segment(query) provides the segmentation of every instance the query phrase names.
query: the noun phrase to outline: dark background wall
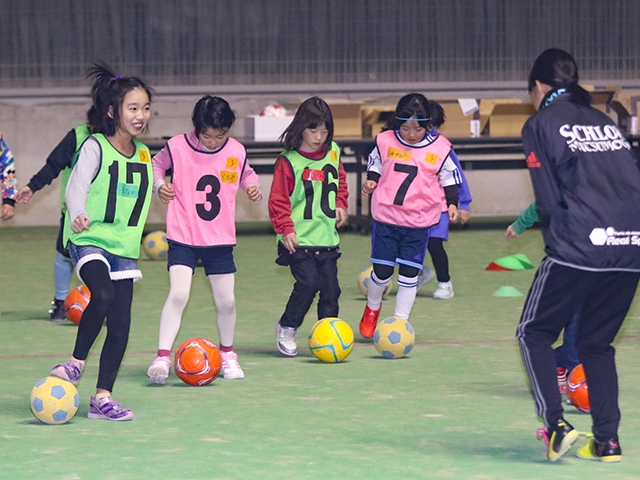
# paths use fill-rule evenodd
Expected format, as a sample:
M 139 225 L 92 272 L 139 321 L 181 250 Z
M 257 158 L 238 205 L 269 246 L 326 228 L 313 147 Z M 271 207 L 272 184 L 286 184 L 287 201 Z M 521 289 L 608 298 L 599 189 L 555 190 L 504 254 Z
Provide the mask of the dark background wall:
M 141 75 L 155 85 L 211 85 L 332 84 L 396 82 L 503 82 L 524 80 L 536 54 L 551 46 L 567 49 L 575 55 L 584 78 L 632 83 L 640 80 L 640 2 L 636 0 L 343 0 L 41 0 L 0 0 L 1 21 L 0 60 L 0 88 L 85 86 L 84 75 L 91 62 L 101 58 L 125 74 Z

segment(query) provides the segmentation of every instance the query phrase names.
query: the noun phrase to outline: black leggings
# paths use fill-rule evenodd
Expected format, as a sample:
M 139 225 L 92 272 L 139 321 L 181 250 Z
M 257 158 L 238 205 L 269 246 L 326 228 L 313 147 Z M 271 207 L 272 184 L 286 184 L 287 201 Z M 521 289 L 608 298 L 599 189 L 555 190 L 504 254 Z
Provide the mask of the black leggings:
M 448 257 L 445 250 L 444 251 L 443 239 L 431 237 L 428 242 L 428 251 L 431 257 L 435 269 L 438 282 L 442 282 L 442 283 L 450 281 Z
M 100 332 L 106 316 L 107 333 L 101 354 L 97 387 L 111 392 L 127 346 L 131 320 L 131 308 L 133 292 L 133 279 L 128 279 L 115 281 L 111 280 L 107 265 L 99 260 L 91 260 L 80 268 L 80 276 L 91 292 L 91 299 L 82 316 L 78 329 L 73 356 L 80 360 L 86 360 L 93 345 Z

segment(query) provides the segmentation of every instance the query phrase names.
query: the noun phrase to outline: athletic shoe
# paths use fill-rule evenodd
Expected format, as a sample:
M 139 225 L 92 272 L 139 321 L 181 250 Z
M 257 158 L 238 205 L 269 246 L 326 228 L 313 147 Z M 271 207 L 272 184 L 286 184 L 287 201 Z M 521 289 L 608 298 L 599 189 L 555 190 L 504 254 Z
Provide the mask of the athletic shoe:
M 614 462 L 619 462 L 621 459 L 621 450 L 618 441 L 611 439 L 606 442 L 602 443 L 597 442 L 593 437 L 589 442 L 578 449 L 576 453 L 577 457 L 584 459 L 598 460 L 609 463 Z
M 561 395 L 567 394 L 567 369 L 563 367 L 557 367 L 557 382 L 559 391 Z
M 224 379 L 232 380 L 237 379 L 243 379 L 245 375 L 238 362 L 238 358 L 237 354 L 232 351 L 230 352 L 221 352 L 222 364 L 222 375 Z
M 436 275 L 434 270 L 426 266 L 424 266 L 418 277 L 418 280 L 417 289 L 420 289 L 422 285 L 423 285 L 429 282 L 435 278 L 435 274 Z
M 101 419 L 115 421 L 128 421 L 134 418 L 133 412 L 131 410 L 122 408 L 120 404 L 112 400 L 110 396 L 103 397 L 97 400 L 95 396 L 91 396 L 90 403 L 90 408 L 88 414 L 88 419 Z
M 170 357 L 166 356 L 157 356 L 154 360 L 148 369 L 147 374 L 151 382 L 157 384 L 164 385 L 169 375 L 172 364 Z
M 377 310 L 373 310 L 366 304 L 364 312 L 362 318 L 359 325 L 360 334 L 365 338 L 369 339 L 373 337 L 377 323 L 381 307 Z
M 296 329 L 292 327 L 284 327 L 280 325 L 280 321 L 278 320 L 275 325 L 277 336 L 277 341 L 276 343 L 278 351 L 282 354 L 286 356 L 297 356 L 297 346 L 295 339 Z
M 454 294 L 451 281 L 446 282 L 439 282 L 433 296 L 434 299 L 448 299 L 453 298 Z
M 55 365 L 51 371 L 51 375 L 62 379 L 71 382 L 73 385 L 77 385 L 83 372 L 84 366 L 83 364 L 70 360 L 64 363 Z
M 548 429 L 538 429 L 537 434 L 537 439 L 543 439 L 547 448 L 547 456 L 552 463 L 558 459 L 567 452 L 572 445 L 578 438 L 579 434 L 577 430 L 562 418 L 555 425 Z
M 51 303 L 51 307 L 48 312 L 50 315 L 50 321 L 57 323 L 62 322 L 66 320 L 66 313 L 64 307 L 64 300 L 60 300 L 55 298 Z

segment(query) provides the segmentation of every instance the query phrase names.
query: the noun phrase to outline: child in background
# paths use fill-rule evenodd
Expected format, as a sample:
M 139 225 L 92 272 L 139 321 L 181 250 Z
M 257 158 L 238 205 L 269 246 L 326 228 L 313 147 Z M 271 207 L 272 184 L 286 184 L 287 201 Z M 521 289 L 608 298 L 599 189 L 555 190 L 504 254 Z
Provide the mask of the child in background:
M 338 316 L 339 310 L 338 300 L 341 293 L 337 273 L 337 261 L 339 257 L 339 237 L 336 229 L 343 225 L 347 217 L 346 213 L 348 197 L 345 172 L 341 162 L 339 148 L 333 141 L 333 118 L 329 107 L 325 101 L 317 97 L 312 97 L 303 102 L 298 109 L 293 120 L 281 137 L 284 143 L 285 149 L 276 161 L 269 201 L 269 214 L 277 236 L 278 253 L 277 264 L 290 267 L 295 283 L 284 312 L 276 324 L 276 345 L 279 352 L 286 356 L 295 356 L 297 352 L 295 336 L 317 293 L 320 293 L 317 308 L 318 319 Z
M 236 319 L 234 287 L 236 267 L 233 256 L 233 248 L 236 243 L 235 215 L 236 197 L 239 188 L 245 191 L 251 201 L 258 202 L 262 199 L 258 177 L 247 161 L 245 148 L 228 134 L 236 118 L 227 102 L 219 97 L 205 96 L 196 103 L 192 116 L 194 131 L 171 138 L 160 152 L 153 157 L 154 189 L 161 200 L 168 205 L 167 215 L 168 265 L 170 280 L 170 291 L 161 314 L 158 353 L 147 372 L 152 383 L 165 384 L 171 367 L 170 353 L 181 324 L 182 314 L 189 298 L 192 279 L 197 262 L 201 260 L 211 285 L 217 310 L 217 322 L 222 360 L 222 376 L 228 380 L 245 378 L 233 348 Z M 165 183 L 165 174 L 168 169 L 172 169 L 171 183 Z
M 15 198 L 17 186 L 17 180 L 15 174 L 14 160 L 11 152 L 2 138 L 2 134 L 0 131 L 0 185 L 2 192 L 2 201 L 0 219 L 7 220 L 13 218 L 15 211 Z
M 555 348 L 554 352 L 557 368 L 557 380 L 559 392 L 562 394 L 567 394 L 567 375 L 580 363 L 577 350 L 575 345 L 577 326 L 579 316 L 577 313 L 568 325 L 564 328 L 562 344 Z M 514 240 L 528 228 L 532 226 L 539 219 L 536 207 L 536 202 L 534 201 L 524 210 L 520 214 L 517 220 L 505 229 L 504 237 L 506 241 Z
M 91 291 L 91 300 L 83 313 L 77 333 L 73 354 L 69 361 L 55 366 L 50 374 L 78 384 L 90 350 L 102 328 L 106 316 L 107 332 L 101 354 L 96 394 L 90 398 L 89 418 L 117 421 L 131 420 L 134 414 L 111 398 L 114 383 L 127 346 L 131 320 L 131 309 L 134 281 L 143 277 L 137 265 L 143 229 L 148 213 L 151 196 L 150 179 L 152 175 L 151 160 L 148 148 L 133 138 L 146 130 L 150 115 L 151 90 L 137 77 L 118 77 L 107 66 L 95 64 L 88 75 L 93 79 L 92 93 L 94 108 L 90 112 L 89 120 L 95 132 L 82 146 L 78 160 L 70 175 L 66 191 L 67 218 L 63 242 L 68 248 L 78 276 Z
M 360 333 L 365 338 L 372 338 L 381 308 L 382 295 L 391 280 L 395 265 L 399 264 L 398 289 L 394 316 L 408 320 L 416 296 L 419 272 L 422 268 L 429 237 L 429 228 L 439 222 L 441 214 L 446 207 L 450 221 L 456 221 L 459 215 L 457 207 L 458 199 L 457 186 L 460 182 L 459 171 L 450 157 L 451 144 L 442 134 L 434 137 L 431 133 L 433 126 L 432 119 L 437 113 L 438 104 L 417 93 L 411 93 L 401 98 L 394 114 L 376 137 L 376 146 L 369 156 L 367 179 L 362 186 L 362 194 L 366 196 L 372 194 L 371 211 L 373 218 L 371 262 L 374 266 L 369 284 L 366 307 L 360 322 Z
M 448 257 L 443 242 L 448 241 L 449 223 L 448 210 L 441 213 L 440 222 L 429 228 L 428 250 L 434 266 L 435 272 L 427 267 L 423 268 L 418 280 L 418 289 L 424 284 L 429 282 L 435 275 L 439 283 L 433 295 L 433 299 L 448 299 L 453 297 L 454 293 L 449 273 Z M 470 218 L 469 207 L 472 199 L 467 181 L 454 149 L 450 153 L 450 157 L 457 167 L 461 181 L 458 186 L 459 218 L 461 224 L 465 224 Z M 444 109 L 436 103 L 433 110 L 431 119 L 433 127 L 430 133 L 435 139 L 439 134 L 436 129 L 445 123 Z
M 31 178 L 28 184 L 20 189 L 16 195 L 16 199 L 18 203 L 26 204 L 37 191 L 48 185 L 62 172 L 61 195 L 61 204 L 62 208 L 60 222 L 60 226 L 56 243 L 57 254 L 54 263 L 54 278 L 55 292 L 49 313 L 51 322 L 63 322 L 66 318 L 66 313 L 64 309 L 64 302 L 69 290 L 69 284 L 73 274 L 73 265 L 68 251 L 63 244 L 64 221 L 66 212 L 66 207 L 64 196 L 68 180 L 76 155 L 83 143 L 91 134 L 88 124 L 81 124 L 70 130 L 49 155 L 44 166 Z

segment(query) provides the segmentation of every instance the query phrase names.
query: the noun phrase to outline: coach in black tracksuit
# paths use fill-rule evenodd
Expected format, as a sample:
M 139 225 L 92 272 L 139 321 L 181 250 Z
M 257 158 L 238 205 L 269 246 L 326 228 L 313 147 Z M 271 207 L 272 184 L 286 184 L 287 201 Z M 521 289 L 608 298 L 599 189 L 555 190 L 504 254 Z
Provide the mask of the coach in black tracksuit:
M 578 432 L 564 420 L 561 397 L 557 386 L 556 367 L 552 345 L 577 310 L 581 312 L 577 333 L 576 346 L 587 377 L 594 438 L 577 452 L 579 457 L 607 461 L 619 461 L 621 456 L 617 433 L 620 416 L 618 405 L 618 384 L 612 343 L 630 307 L 640 278 L 640 173 L 628 143 L 608 116 L 590 106 L 590 95 L 578 85 L 577 67 L 572 57 L 562 50 L 550 49 L 540 55 L 534 65 L 529 80 L 529 90 L 537 112 L 525 124 L 522 131 L 523 145 L 536 199 L 547 256 L 542 260 L 529 291 L 517 331 L 523 362 L 530 381 L 539 417 L 543 419 L 549 444 L 548 457 L 553 461 L 565 453 L 578 437 Z

